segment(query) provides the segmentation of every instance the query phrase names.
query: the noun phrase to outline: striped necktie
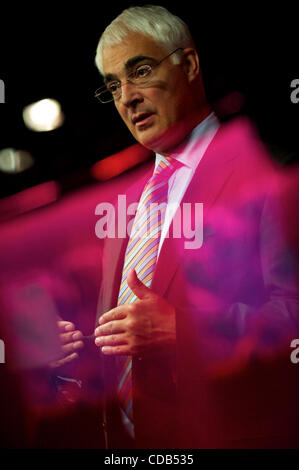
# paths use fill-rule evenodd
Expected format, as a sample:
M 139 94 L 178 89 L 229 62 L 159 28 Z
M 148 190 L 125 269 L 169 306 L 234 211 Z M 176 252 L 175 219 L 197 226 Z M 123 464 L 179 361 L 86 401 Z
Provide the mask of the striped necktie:
M 171 175 L 178 168 L 178 162 L 170 157 L 166 157 L 166 160 L 161 160 L 143 191 L 133 225 L 129 242 L 126 251 L 120 288 L 118 301 L 118 305 L 134 302 L 137 298 L 130 289 L 127 283 L 127 274 L 131 269 L 135 269 L 137 276 L 145 285 L 149 287 L 151 283 L 156 264 L 160 240 L 161 232 L 164 220 L 167 202 L 168 190 L 168 182 Z M 133 425 L 132 394 L 132 377 L 131 373 L 132 363 L 131 356 L 118 356 L 117 361 L 119 368 L 118 394 L 122 411 L 125 413 L 126 422 Z

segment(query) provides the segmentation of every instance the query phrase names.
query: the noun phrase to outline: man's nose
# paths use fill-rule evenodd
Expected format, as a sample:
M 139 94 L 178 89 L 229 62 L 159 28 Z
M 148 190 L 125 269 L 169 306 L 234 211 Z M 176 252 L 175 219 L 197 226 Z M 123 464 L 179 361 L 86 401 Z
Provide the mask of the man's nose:
M 134 84 L 130 82 L 126 82 L 122 84 L 121 89 L 121 95 L 120 100 L 122 104 L 128 107 L 133 105 L 132 104 L 135 102 L 139 102 L 143 100 L 142 95 L 139 88 Z

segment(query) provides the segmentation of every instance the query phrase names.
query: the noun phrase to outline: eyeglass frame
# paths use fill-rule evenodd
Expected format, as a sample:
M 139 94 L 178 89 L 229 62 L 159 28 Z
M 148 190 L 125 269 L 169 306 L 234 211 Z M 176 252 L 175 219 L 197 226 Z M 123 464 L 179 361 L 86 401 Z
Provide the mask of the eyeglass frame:
M 95 98 L 100 101 L 100 103 L 104 104 L 112 102 L 121 97 L 121 93 L 118 98 L 115 98 L 106 85 L 103 85 L 95 91 Z M 135 70 L 128 74 L 127 79 L 125 82 L 121 83 L 121 81 L 114 80 L 119 83 L 117 88 L 121 90 L 121 86 L 125 84 L 126 83 L 130 83 L 134 84 L 137 88 L 142 88 L 145 83 L 141 85 L 139 85 L 131 81 L 130 77 L 132 77 L 136 71 L 141 65 L 137 65 Z M 180 47 L 179 47 L 173 51 L 163 58 L 158 62 L 151 65 L 152 64 L 146 64 L 148 65 L 153 69 L 157 68 L 160 64 L 168 58 L 175 53 L 180 50 L 184 50 L 184 48 Z M 101 94 L 107 93 L 105 92 L 107 92 L 111 95 L 111 99 L 108 101 L 102 101 L 100 98 Z

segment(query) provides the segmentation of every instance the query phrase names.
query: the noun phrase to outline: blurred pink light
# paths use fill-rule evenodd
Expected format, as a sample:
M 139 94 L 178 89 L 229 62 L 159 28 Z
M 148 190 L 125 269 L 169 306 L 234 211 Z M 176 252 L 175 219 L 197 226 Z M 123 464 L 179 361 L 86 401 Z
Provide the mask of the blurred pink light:
M 8 197 L 0 201 L 0 221 L 2 221 L 33 210 L 54 202 L 58 199 L 60 191 L 60 187 L 58 183 L 54 181 L 49 181 L 24 190 L 14 195 Z

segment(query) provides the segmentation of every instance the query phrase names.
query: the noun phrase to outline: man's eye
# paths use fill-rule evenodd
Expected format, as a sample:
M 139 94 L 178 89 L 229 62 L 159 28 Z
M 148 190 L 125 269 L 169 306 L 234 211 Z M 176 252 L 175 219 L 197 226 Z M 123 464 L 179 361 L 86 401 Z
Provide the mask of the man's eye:
M 134 74 L 136 79 L 138 79 L 143 78 L 147 76 L 151 73 L 152 69 L 151 65 L 145 64 L 140 66 L 135 70 Z
M 119 86 L 118 82 L 112 82 L 114 83 L 109 83 L 111 84 L 107 85 L 107 87 L 111 94 L 112 92 L 112 94 L 116 93 L 119 87 Z

